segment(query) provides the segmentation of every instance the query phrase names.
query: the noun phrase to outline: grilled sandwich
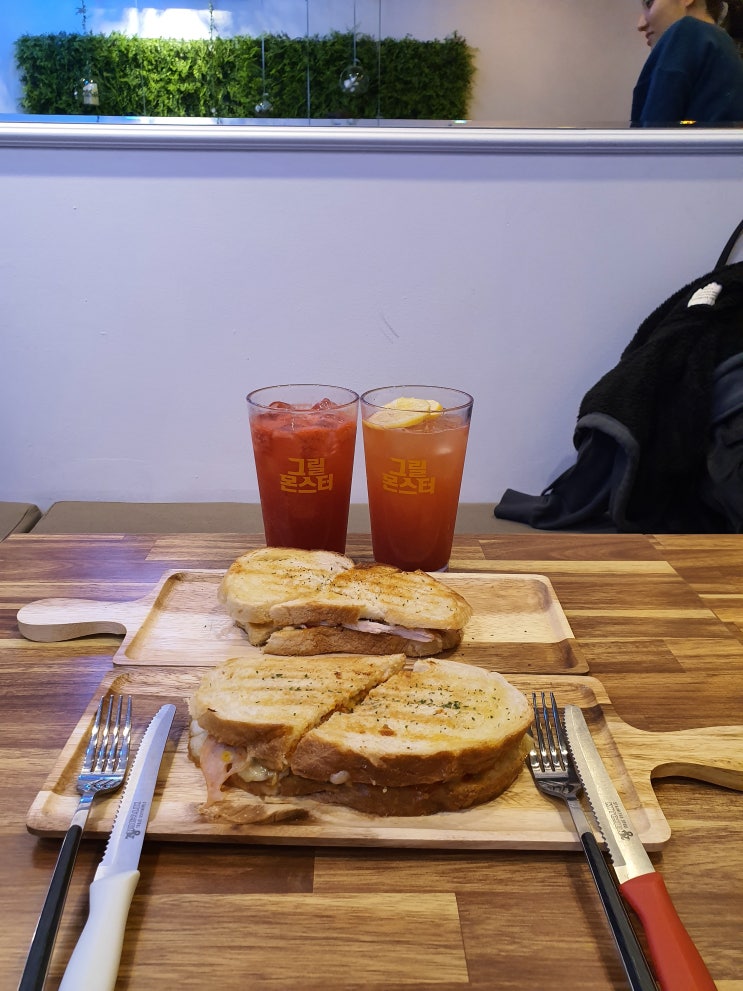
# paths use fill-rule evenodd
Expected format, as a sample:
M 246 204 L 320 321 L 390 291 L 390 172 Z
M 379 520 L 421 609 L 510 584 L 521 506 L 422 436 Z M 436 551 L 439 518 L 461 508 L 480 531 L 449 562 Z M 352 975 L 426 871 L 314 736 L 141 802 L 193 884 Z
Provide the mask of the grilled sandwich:
M 412 816 L 466 808 L 495 798 L 515 780 L 523 765 L 525 735 L 531 719 L 526 698 L 499 674 L 457 662 L 421 658 L 405 670 L 405 654 L 386 657 L 371 656 L 340 660 L 331 657 L 235 658 L 208 674 L 191 702 L 190 754 L 199 762 L 207 782 L 207 803 L 219 802 L 224 784 L 265 796 L 307 796 L 317 801 L 345 805 L 373 815 Z
M 219 596 L 229 615 L 246 630 L 251 643 L 262 648 L 265 653 L 287 655 L 313 655 L 334 652 L 385 654 L 401 652 L 413 657 L 431 656 L 458 645 L 473 610 L 463 597 L 424 571 L 404 572 L 389 565 L 355 565 L 348 557 L 330 552 L 272 548 L 263 548 L 238 558 L 229 568 L 220 585 Z

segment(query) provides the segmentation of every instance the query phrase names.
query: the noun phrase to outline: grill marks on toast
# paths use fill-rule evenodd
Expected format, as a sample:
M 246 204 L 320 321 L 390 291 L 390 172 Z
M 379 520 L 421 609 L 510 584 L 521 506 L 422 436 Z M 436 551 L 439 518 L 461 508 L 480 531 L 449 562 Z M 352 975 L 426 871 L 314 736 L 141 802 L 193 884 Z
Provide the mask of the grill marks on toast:
M 412 670 L 404 669 L 404 654 L 390 656 L 236 657 L 207 674 L 189 704 L 193 720 L 222 744 L 248 749 L 249 773 L 245 777 L 237 767 L 228 783 L 261 795 L 303 795 L 378 815 L 417 815 L 468 807 L 493 798 L 516 779 L 523 763 L 521 750 L 531 711 L 523 695 L 498 674 L 455 661 L 418 660 Z M 268 777 L 252 774 L 256 764 L 268 771 Z
M 405 627 L 448 630 L 462 628 L 472 616 L 472 609 L 463 597 L 424 572 L 402 572 L 392 566 L 375 564 L 358 566 L 338 573 L 323 587 L 314 594 L 298 596 L 275 605 L 269 610 L 271 621 L 283 625 L 312 624 L 325 621 L 334 623 L 355 622 L 362 618 Z
M 266 547 L 248 553 L 235 560 L 225 574 L 219 590 L 219 599 L 238 623 L 267 624 L 271 622 L 270 611 L 272 606 L 289 598 L 309 596 L 326 586 L 337 574 L 354 567 L 354 562 L 344 555 L 328 551 L 309 551 Z
M 459 629 L 465 625 L 472 616 L 472 609 L 463 597 L 423 571 L 404 572 L 387 565 L 376 564 L 368 566 L 359 566 L 352 570 L 337 575 L 332 584 L 333 591 L 342 597 L 363 602 L 367 612 L 379 611 L 378 617 L 370 614 L 369 618 L 403 626 L 446 630 Z
M 250 643 L 271 654 L 306 655 L 331 652 L 373 654 L 405 652 L 409 656 L 428 656 L 456 646 L 461 641 L 462 629 L 472 616 L 472 608 L 461 595 L 424 571 L 406 572 L 385 564 L 355 565 L 351 559 L 335 553 L 277 548 L 262 548 L 242 556 L 231 564 L 220 585 L 218 598 L 234 621 L 246 630 Z M 368 622 L 384 627 L 371 632 Z
M 377 657 L 329 656 L 306 658 L 262 657 L 257 660 L 241 656 L 227 661 L 206 675 L 189 703 L 191 716 L 205 730 L 221 742 L 233 746 L 247 747 L 255 761 L 274 771 L 284 771 L 296 745 L 303 735 L 336 711 L 353 708 L 376 685 L 387 679 L 405 664 L 404 654 Z
M 336 713 L 302 737 L 290 762 L 293 773 L 322 782 L 346 773 L 354 783 L 399 787 L 439 782 L 483 772 L 522 739 L 532 719 L 525 697 L 498 674 L 456 662 L 442 661 L 417 661 L 413 669 L 398 672 L 372 690 L 351 711 Z

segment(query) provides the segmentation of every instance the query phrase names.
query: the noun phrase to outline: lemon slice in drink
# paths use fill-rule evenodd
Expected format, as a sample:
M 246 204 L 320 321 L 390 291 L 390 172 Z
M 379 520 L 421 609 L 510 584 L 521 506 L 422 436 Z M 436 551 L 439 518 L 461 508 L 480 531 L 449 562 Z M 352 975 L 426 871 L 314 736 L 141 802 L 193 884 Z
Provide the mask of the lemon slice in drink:
M 387 404 L 369 417 L 366 421 L 367 425 L 380 429 L 399 429 L 415 426 L 440 415 L 444 411 L 439 401 L 404 397 L 400 397 Z

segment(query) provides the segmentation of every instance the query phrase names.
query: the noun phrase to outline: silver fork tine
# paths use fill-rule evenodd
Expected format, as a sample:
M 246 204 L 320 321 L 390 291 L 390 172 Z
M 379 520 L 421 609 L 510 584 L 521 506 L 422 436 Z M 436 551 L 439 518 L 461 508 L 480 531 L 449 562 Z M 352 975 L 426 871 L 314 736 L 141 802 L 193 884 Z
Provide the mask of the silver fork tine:
M 101 727 L 100 736 L 97 747 L 95 764 L 93 769 L 94 773 L 105 773 L 109 742 L 109 738 L 112 734 L 112 729 L 111 720 L 114 700 L 114 696 L 108 696 L 108 704 L 106 712 L 106 717 Z
M 128 762 L 131 739 L 132 711 L 132 700 L 130 695 L 127 700 L 127 705 L 124 724 L 123 728 L 119 732 L 119 723 L 117 723 L 117 732 L 119 741 L 112 773 L 119 774 L 125 774 Z
M 95 715 L 82 765 L 83 772 L 91 772 L 94 766 L 98 747 L 98 740 L 103 707 L 106 698 L 101 698 L 98 708 Z
M 556 770 L 560 769 L 558 763 L 556 766 L 556 751 L 552 734 L 550 727 L 549 716 L 547 708 L 545 693 L 542 692 L 541 697 L 540 724 L 543 723 L 544 727 L 544 735 L 546 751 L 548 751 L 551 769 Z
M 560 736 L 560 722 L 555 699 L 554 694 L 550 692 L 551 704 L 551 709 L 548 711 L 544 693 L 542 693 L 543 710 L 545 713 L 545 718 L 550 744 L 550 750 L 554 765 L 564 768 L 568 765 L 561 760 L 562 754 L 557 742 Z
M 582 787 L 573 764 L 554 694 L 550 693 L 549 704 L 545 692 L 541 692 L 541 705 L 536 693 L 532 691 L 532 704 L 534 715 L 534 736 L 536 745 L 530 752 L 528 759 L 535 783 L 540 791 L 549 796 L 562 799 L 568 806 L 577 833 L 580 839 L 631 988 L 635 991 L 657 991 L 657 986 L 607 864 L 602 854 L 580 804 L 579 797 Z
M 46 897 L 32 941 L 18 991 L 42 991 L 81 838 L 92 802 L 96 795 L 114 791 L 123 783 L 127 768 L 131 738 L 132 716 L 132 699 L 128 696 L 125 709 L 123 696 L 108 695 L 101 699 L 93 721 L 76 787 L 81 796 L 70 826 L 64 838 Z
M 554 693 L 550 693 L 551 702 L 550 711 L 547 716 L 547 725 L 551 736 L 554 731 L 554 737 L 552 741 L 553 753 L 563 769 L 568 770 L 570 766 L 570 759 L 569 750 L 559 714 L 555 698 Z M 543 692 L 543 705 L 547 708 Z
M 540 710 L 538 705 L 536 693 L 532 692 L 532 705 L 534 717 L 534 726 L 538 751 L 541 761 L 541 767 L 545 770 L 547 769 L 546 764 L 547 751 L 544 739 Z M 544 698 L 544 693 L 541 694 Z

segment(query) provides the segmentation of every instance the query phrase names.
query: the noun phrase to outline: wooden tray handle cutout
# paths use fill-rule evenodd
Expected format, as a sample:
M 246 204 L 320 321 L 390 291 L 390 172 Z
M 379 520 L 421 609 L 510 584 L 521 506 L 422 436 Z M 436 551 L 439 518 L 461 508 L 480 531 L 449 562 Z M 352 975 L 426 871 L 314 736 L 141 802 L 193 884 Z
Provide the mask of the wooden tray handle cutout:
M 139 600 L 124 602 L 61 598 L 50 598 L 33 602 L 22 607 L 17 614 L 18 628 L 22 635 L 31 641 L 46 642 L 62 641 L 95 634 L 107 634 L 126 635 L 128 624 L 142 618 L 144 614 Z
M 678 776 L 703 781 L 734 790 L 743 791 L 743 726 L 727 726 L 707 727 L 664 733 L 645 732 L 626 725 L 616 729 L 615 738 L 623 754 L 632 753 L 638 762 L 645 765 L 645 769 L 651 779 Z

